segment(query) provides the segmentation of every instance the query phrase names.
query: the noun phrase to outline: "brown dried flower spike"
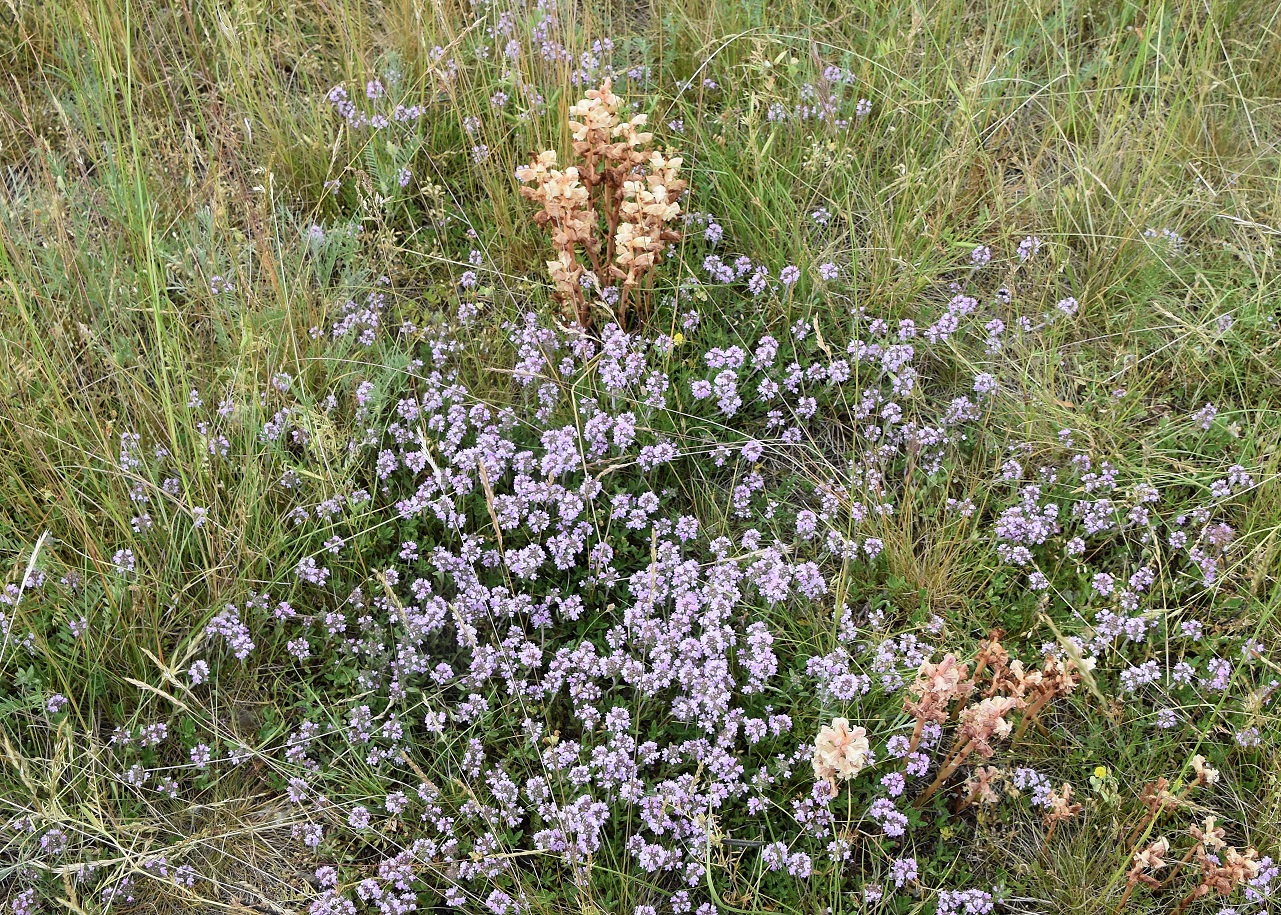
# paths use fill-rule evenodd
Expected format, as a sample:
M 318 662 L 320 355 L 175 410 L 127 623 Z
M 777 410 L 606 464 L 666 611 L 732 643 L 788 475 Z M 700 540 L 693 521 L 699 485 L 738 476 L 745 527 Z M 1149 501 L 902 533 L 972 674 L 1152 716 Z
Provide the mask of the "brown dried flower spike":
M 1114 915 L 1118 915 L 1132 896 L 1135 887 L 1141 883 L 1153 889 L 1160 888 L 1161 882 L 1152 874 L 1169 865 L 1165 858 L 1170 850 L 1170 844 L 1167 838 L 1159 838 L 1143 849 L 1134 852 L 1133 865 L 1127 873 L 1126 886 L 1118 905 L 1114 911 Z
M 617 114 L 622 100 L 613 93 L 608 79 L 569 109 L 573 151 L 582 163 L 558 170 L 555 151 L 540 152 L 529 165 L 517 169 L 517 179 L 533 186 L 521 188 L 522 194 L 543 207 L 533 218 L 538 225 L 550 229 L 557 256 L 547 263 L 557 299 L 572 307 L 580 327 L 590 328 L 592 304 L 587 287 L 598 289 L 610 279 L 623 280 L 616 317 L 625 325 L 629 296 L 644 284 L 666 247 L 681 237 L 671 226 L 680 215 L 679 198 L 687 184 L 678 176 L 682 160 L 649 148 L 654 135 L 640 130 L 647 121 L 643 113 L 624 120 Z
M 1198 842 L 1198 863 L 1201 869 L 1201 880 L 1180 902 L 1175 912 L 1180 914 L 1195 900 L 1215 892 L 1222 896 L 1228 896 L 1238 887 L 1257 877 L 1261 869 L 1257 851 L 1251 847 L 1240 853 L 1235 847 L 1228 847 L 1219 855 L 1213 856 Z
M 1051 790 L 1048 796 L 1048 809 L 1045 817 L 1048 827 L 1045 842 L 1045 849 L 1048 853 L 1051 840 L 1059 822 L 1069 819 L 1078 813 L 1083 809 L 1082 804 L 1072 802 L 1072 789 L 1070 783 L 1064 782 L 1061 791 Z

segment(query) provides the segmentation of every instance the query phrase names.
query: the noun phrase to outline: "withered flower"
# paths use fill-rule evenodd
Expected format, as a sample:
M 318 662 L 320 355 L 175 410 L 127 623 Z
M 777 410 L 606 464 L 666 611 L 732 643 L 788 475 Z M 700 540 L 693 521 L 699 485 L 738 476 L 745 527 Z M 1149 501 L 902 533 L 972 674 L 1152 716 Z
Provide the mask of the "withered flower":
M 991 744 L 993 740 L 1008 737 L 1012 730 L 1012 725 L 1006 716 L 1021 704 L 1018 699 L 1011 697 L 988 697 L 975 705 L 969 706 L 960 712 L 960 734 L 962 739 L 973 744 L 973 750 L 986 760 L 996 753 Z

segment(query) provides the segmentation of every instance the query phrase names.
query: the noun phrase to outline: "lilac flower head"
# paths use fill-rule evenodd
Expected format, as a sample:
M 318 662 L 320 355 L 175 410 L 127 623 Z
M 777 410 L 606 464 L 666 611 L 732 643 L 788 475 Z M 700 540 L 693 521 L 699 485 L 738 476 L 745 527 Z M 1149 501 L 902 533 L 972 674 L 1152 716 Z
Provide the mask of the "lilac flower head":
M 915 858 L 908 857 L 894 860 L 891 864 L 890 872 L 896 888 L 902 888 L 905 884 L 918 880 L 918 866 Z

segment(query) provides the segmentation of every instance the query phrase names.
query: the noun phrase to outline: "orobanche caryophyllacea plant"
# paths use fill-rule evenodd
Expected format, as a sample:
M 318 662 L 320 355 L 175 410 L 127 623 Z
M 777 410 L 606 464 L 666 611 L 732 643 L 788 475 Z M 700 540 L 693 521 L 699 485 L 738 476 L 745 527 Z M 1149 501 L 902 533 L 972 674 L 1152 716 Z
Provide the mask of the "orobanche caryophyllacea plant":
M 1203 824 L 1193 823 L 1186 832 L 1194 842 L 1178 861 L 1167 860 L 1171 847 L 1170 840 L 1163 837 L 1133 852 L 1133 867 L 1128 871 L 1125 890 L 1113 914 L 1118 915 L 1130 899 L 1136 886 L 1142 882 L 1155 893 L 1174 881 L 1180 869 L 1194 859 L 1199 870 L 1197 881 L 1180 901 L 1174 911 L 1182 912 L 1193 902 L 1212 893 L 1226 898 L 1242 887 L 1248 899 L 1260 902 L 1260 877 L 1266 866 L 1271 866 L 1271 859 L 1260 859 L 1257 849 L 1250 847 L 1241 852 L 1227 843 L 1225 830 L 1217 825 L 1215 815 L 1206 816 Z M 1167 867 L 1172 868 L 1164 879 L 1157 879 L 1152 873 Z M 1262 883 L 1271 883 L 1272 875 L 1262 876 Z
M 517 169 L 516 178 L 532 187 L 521 188 L 522 195 L 542 205 L 533 220 L 551 231 L 556 257 L 547 262 L 557 299 L 572 308 L 580 327 L 592 326 L 592 293 L 603 307 L 615 307 L 618 322 L 626 327 L 629 298 L 634 298 L 667 246 L 681 237 L 671 226 L 680 214 L 679 198 L 687 183 L 678 177 L 682 160 L 651 148 L 653 134 L 641 131 L 648 117 L 640 113 L 625 121 L 617 114 L 622 100 L 612 92 L 609 78 L 569 109 L 576 163 L 559 170 L 555 150 L 542 151 L 527 165 Z M 621 290 L 609 283 L 621 279 Z
M 870 756 L 870 745 L 863 727 L 851 727 L 848 719 L 841 717 L 833 720 L 831 725 L 822 727 L 816 740 L 812 762 L 815 777 L 829 784 L 833 797 L 840 791 L 836 779 L 849 780 L 858 774 L 868 763 Z
M 993 742 L 1013 736 L 1016 741 L 1055 697 L 1069 695 L 1082 678 L 1076 661 L 1047 655 L 1042 670 L 1026 670 L 1022 662 L 1011 658 L 1000 642 L 1000 630 L 992 632 L 976 656 L 974 674 L 952 654 L 946 654 L 940 663 L 923 662 L 903 701 L 904 710 L 915 720 L 914 731 L 906 747 L 908 754 L 916 751 L 927 726 L 945 727 L 955 715 L 957 722 L 955 747 L 940 768 L 934 780 L 917 798 L 914 805 L 921 808 L 974 753 L 987 760 L 994 754 Z M 968 806 L 982 791 L 982 782 L 958 798 L 957 811 Z M 1058 810 L 1069 810 L 1070 791 L 1066 788 Z M 1017 710 L 1021 712 L 1017 730 L 1008 717 Z M 964 702 L 978 689 L 982 697 L 971 705 Z M 1052 825 L 1071 814 L 1065 814 L 1051 821 Z M 1081 661 L 1087 669 L 1093 664 Z
M 1051 790 L 1047 796 L 1048 808 L 1045 814 L 1045 821 L 1048 827 L 1045 838 L 1044 852 L 1048 854 L 1051 840 L 1059 822 L 1069 819 L 1082 811 L 1084 805 L 1072 802 L 1072 788 L 1069 783 L 1064 782 L 1060 791 Z

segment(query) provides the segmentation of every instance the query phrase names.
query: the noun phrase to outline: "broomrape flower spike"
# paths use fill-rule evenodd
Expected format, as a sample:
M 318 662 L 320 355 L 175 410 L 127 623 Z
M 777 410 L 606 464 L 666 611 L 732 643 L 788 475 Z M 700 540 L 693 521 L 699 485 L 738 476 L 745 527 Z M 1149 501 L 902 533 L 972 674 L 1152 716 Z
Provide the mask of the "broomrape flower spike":
M 1161 777 L 1156 780 L 1145 785 L 1140 794 L 1140 801 L 1147 810 L 1146 814 L 1131 833 L 1127 843 L 1132 845 L 1143 833 L 1164 811 L 1178 807 L 1182 800 L 1170 793 L 1168 779 Z
M 1214 786 L 1219 780 L 1219 771 L 1207 765 L 1204 755 L 1196 754 L 1192 761 L 1195 777 L 1188 790 L 1193 786 Z
M 816 739 L 812 763 L 816 778 L 828 782 L 833 798 L 838 792 L 837 778 L 845 782 L 857 775 L 867 764 L 871 747 L 863 727 L 851 728 L 848 719 L 839 717 L 834 719 L 831 725 L 822 727 Z
M 1021 700 L 1013 697 L 989 697 L 961 711 L 956 750 L 940 769 L 935 779 L 914 801 L 914 806 L 920 808 L 940 789 L 973 752 L 988 760 L 996 753 L 991 741 L 1007 738 L 1014 727 L 1007 717 L 1010 712 L 1022 705 Z
M 1061 791 L 1051 791 L 1048 796 L 1048 809 L 1045 815 L 1048 828 L 1045 840 L 1045 852 L 1048 853 L 1050 842 L 1059 822 L 1069 819 L 1083 809 L 1081 803 L 1071 803 L 1072 789 L 1070 784 L 1065 782 Z
M 1162 885 L 1150 872 L 1154 872 L 1166 866 L 1165 855 L 1169 854 L 1170 844 L 1167 838 L 1160 838 L 1141 850 L 1134 853 L 1133 864 L 1127 875 L 1126 886 L 1118 905 L 1114 911 L 1114 915 L 1118 915 L 1129 900 L 1136 886 L 1141 883 L 1155 889 Z
M 1235 847 L 1226 846 L 1225 831 L 1216 826 L 1214 816 L 1206 818 L 1203 826 L 1192 825 L 1188 831 L 1196 843 L 1175 869 L 1195 856 L 1201 872 L 1200 880 L 1180 902 L 1175 911 L 1180 913 L 1195 900 L 1215 892 L 1222 896 L 1229 896 L 1238 886 L 1245 886 L 1260 875 L 1263 864 L 1253 846 L 1240 853 Z
M 974 768 L 972 775 L 966 782 L 967 793 L 959 800 L 954 812 L 958 814 L 972 804 L 976 802 L 985 805 L 994 805 L 1000 803 L 1001 797 L 997 792 L 996 786 L 1005 779 L 1005 774 L 1001 769 L 991 766 L 979 766 Z
M 1006 716 L 1023 703 L 1015 697 L 992 697 L 983 700 L 975 706 L 970 706 L 962 711 L 960 719 L 961 724 L 960 733 L 969 745 L 985 759 L 989 759 L 996 752 L 990 743 L 994 739 L 1003 739 L 1009 736 L 1013 726 Z
M 620 325 L 626 326 L 629 295 L 645 285 L 664 250 L 681 236 L 672 226 L 681 214 L 679 199 L 687 184 L 679 176 L 682 160 L 651 148 L 653 134 L 641 131 L 648 117 L 640 113 L 624 121 L 618 113 L 622 103 L 607 79 L 569 109 L 573 153 L 582 162 L 559 170 L 555 151 L 545 150 L 515 172 L 518 180 L 532 187 L 522 187 L 520 193 L 543 207 L 534 217 L 535 224 L 550 230 L 556 256 L 546 262 L 557 300 L 571 307 L 581 328 L 592 327 L 592 306 L 610 307 L 603 285 L 608 278 L 623 281 L 615 312 Z M 592 303 L 588 291 L 596 292 L 600 301 Z
M 980 644 L 980 649 L 976 656 L 976 668 L 972 679 L 977 682 L 989 666 L 998 673 L 1005 669 L 1009 657 L 1008 653 L 1000 643 L 1000 639 L 1004 634 L 1002 630 L 996 629 L 991 631 L 987 640 Z
M 1188 863 L 1195 856 L 1203 856 L 1208 853 L 1215 853 L 1226 846 L 1225 829 L 1216 826 L 1215 816 L 1207 816 L 1201 827 L 1194 823 L 1187 831 L 1194 840 L 1194 845 L 1189 848 L 1181 860 L 1175 862 L 1170 874 L 1158 885 L 1153 889 L 1160 889 L 1172 881 L 1180 868 Z
M 1222 896 L 1229 896 L 1239 886 L 1244 886 L 1259 875 L 1261 866 L 1256 849 L 1249 848 L 1239 853 L 1235 847 L 1228 847 L 1219 855 L 1212 854 L 1199 841 L 1196 847 L 1198 863 L 1201 869 L 1201 880 L 1180 902 L 1175 910 L 1176 914 L 1182 912 L 1195 900 L 1215 892 Z
M 965 699 L 974 690 L 974 684 L 968 677 L 968 665 L 960 664 L 954 655 L 949 653 L 937 664 L 926 661 L 920 668 L 916 678 L 909 688 L 910 696 L 904 700 L 904 710 L 916 718 L 916 724 L 908 749 L 909 753 L 917 751 L 925 724 L 929 722 L 945 723 L 949 716 L 949 707 L 952 701 Z
M 1216 852 L 1226 846 L 1225 835 L 1225 829 L 1216 826 L 1214 816 L 1207 816 L 1202 827 L 1194 824 L 1189 828 L 1189 833 L 1194 839 L 1198 845 L 1212 852 Z
M 1062 664 L 1053 656 L 1048 656 L 1040 672 L 1025 673 L 1020 661 L 1011 662 L 1008 669 L 1009 681 L 1003 685 L 1006 691 L 1027 703 L 1013 740 L 1019 740 L 1030 725 L 1036 723 L 1038 716 L 1055 697 L 1070 695 L 1081 681 L 1081 675 L 1075 661 L 1068 659 Z M 1093 658 L 1082 663 L 1087 670 L 1093 666 Z

